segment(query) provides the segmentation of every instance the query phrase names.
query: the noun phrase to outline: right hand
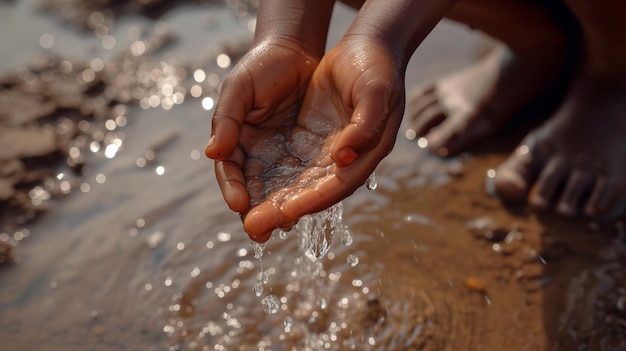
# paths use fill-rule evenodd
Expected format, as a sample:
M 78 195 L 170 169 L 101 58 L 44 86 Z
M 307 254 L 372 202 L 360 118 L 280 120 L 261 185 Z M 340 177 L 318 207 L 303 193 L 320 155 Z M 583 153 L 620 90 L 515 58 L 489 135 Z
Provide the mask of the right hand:
M 206 156 L 215 160 L 216 176 L 224 198 L 231 210 L 244 214 L 250 209 L 251 199 L 248 189 L 250 177 L 248 168 L 253 166 L 257 157 L 268 163 L 274 164 L 285 156 L 283 152 L 277 148 L 268 150 L 262 148 L 263 141 L 270 142 L 279 135 L 288 135 L 295 124 L 298 111 L 310 79 L 321 58 L 307 52 L 294 43 L 265 41 L 255 45 L 238 63 L 224 81 L 212 120 L 212 135 L 205 152 Z M 262 199 L 254 200 L 260 195 L 255 195 L 252 201 L 257 202 Z

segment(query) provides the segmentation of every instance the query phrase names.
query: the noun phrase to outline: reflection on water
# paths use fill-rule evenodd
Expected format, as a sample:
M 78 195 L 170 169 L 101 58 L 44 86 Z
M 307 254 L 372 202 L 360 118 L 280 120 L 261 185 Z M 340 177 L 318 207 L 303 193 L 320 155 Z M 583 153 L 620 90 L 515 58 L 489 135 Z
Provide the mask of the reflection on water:
M 202 155 L 221 80 L 248 45 L 254 23 L 254 2 L 227 1 L 225 5 L 167 7 L 165 1 L 110 2 L 111 10 L 93 8 L 100 2 L 54 0 L 53 13 L 37 13 L 35 0 L 0 3 L 0 27 L 25 33 L 19 46 L 14 38 L 0 42 L 16 49 L 3 51 L 2 72 L 16 71 L 3 80 L 0 103 L 12 112 L 0 116 L 0 128 L 14 128 L 19 140 L 31 140 L 31 154 L 11 155 L 11 163 L 0 160 L 0 171 L 23 175 L 12 186 L 25 210 L 0 229 L 0 260 L 15 263 L 0 270 L 0 338 L 3 350 L 544 350 L 575 349 L 616 350 L 624 347 L 624 228 L 595 229 L 592 235 L 579 224 L 545 220 L 528 213 L 512 214 L 484 192 L 485 175 L 499 158 L 490 154 L 440 161 L 419 150 L 420 141 L 400 139 L 394 151 L 368 180 L 368 185 L 328 212 L 307 217 L 291 232 L 277 231 L 264 246 L 252 244 L 242 230 L 240 219 L 225 207 L 210 164 Z M 465 64 L 480 50 L 469 34 L 445 23 L 416 57 L 421 64 L 407 72 L 412 81 Z M 331 38 L 349 23 L 351 14 L 339 6 Z M 60 26 L 59 18 L 76 20 L 88 29 L 87 34 L 72 26 Z M 136 17 L 142 5 L 159 20 Z M 441 56 L 451 61 L 445 69 Z M 27 224 L 37 213 L 39 221 Z

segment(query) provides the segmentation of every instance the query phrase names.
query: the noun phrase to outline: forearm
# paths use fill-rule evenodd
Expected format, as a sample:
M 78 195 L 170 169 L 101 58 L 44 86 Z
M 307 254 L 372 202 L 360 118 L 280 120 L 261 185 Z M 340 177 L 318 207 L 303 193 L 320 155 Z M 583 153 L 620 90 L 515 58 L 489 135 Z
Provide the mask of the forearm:
M 447 12 L 458 0 L 366 0 L 356 18 L 346 33 L 346 38 L 355 37 L 363 37 L 377 40 L 389 46 L 402 67 L 404 69 L 415 50 L 438 22 L 444 17 Z
M 270 41 L 280 42 L 297 45 L 311 54 L 320 57 L 324 54 L 329 25 L 335 0 L 260 0 L 255 37 L 255 43 Z

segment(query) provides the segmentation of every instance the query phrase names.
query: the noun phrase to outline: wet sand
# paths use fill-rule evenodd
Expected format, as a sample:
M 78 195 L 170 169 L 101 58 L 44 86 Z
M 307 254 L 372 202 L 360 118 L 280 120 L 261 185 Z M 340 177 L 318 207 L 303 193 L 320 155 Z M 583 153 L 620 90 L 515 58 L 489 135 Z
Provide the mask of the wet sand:
M 210 162 L 200 156 L 210 129 L 210 115 L 219 80 L 231 66 L 219 67 L 216 59 L 221 52 L 236 60 L 250 37 L 246 13 L 223 5 L 179 6 L 164 12 L 159 22 L 133 14 L 108 24 L 117 44 L 109 50 L 105 39 L 94 34 L 78 35 L 83 29 L 62 23 L 53 13 L 38 18 L 32 2 L 18 4 L 3 4 L 2 12 L 39 20 L 35 32 L 24 35 L 23 49 L 7 55 L 3 71 L 0 111 L 18 111 L 0 115 L 3 134 L 38 133 L 0 149 L 1 159 L 2 228 L 0 234 L 0 327 L 0 350 L 303 350 L 545 350 L 626 350 L 626 239 L 622 223 L 601 224 L 534 213 L 523 207 L 506 207 L 488 194 L 487 170 L 496 167 L 520 139 L 526 126 L 516 125 L 497 139 L 455 159 L 443 160 L 430 156 L 400 135 L 395 149 L 376 171 L 378 186 L 374 192 L 362 189 L 344 201 L 344 218 L 355 240 L 348 247 L 336 238 L 316 274 L 297 272 L 298 244 L 296 236 L 271 238 L 261 262 L 269 277 L 263 292 L 284 298 L 277 314 L 267 315 L 252 290 L 261 268 L 237 216 L 223 204 Z M 415 56 L 407 74 L 407 85 L 420 83 L 469 64 L 492 45 L 477 34 L 447 22 L 437 27 Z M 336 11 L 330 42 L 335 42 L 353 14 L 342 6 Z M 155 49 L 135 56 L 131 50 L 136 41 L 133 28 L 140 28 L 147 47 Z M 142 70 L 170 80 L 140 81 Z M 185 102 L 169 101 L 178 88 L 184 88 Z M 54 33 L 54 46 L 45 50 L 46 40 L 42 33 Z M 40 53 L 55 54 L 54 59 L 34 59 Z M 8 22 L 13 30 L 21 28 L 15 18 Z M 193 97 L 192 86 L 201 86 L 201 94 Z M 204 80 L 194 75 L 197 69 L 204 71 Z M 14 45 L 14 39 L 1 43 Z

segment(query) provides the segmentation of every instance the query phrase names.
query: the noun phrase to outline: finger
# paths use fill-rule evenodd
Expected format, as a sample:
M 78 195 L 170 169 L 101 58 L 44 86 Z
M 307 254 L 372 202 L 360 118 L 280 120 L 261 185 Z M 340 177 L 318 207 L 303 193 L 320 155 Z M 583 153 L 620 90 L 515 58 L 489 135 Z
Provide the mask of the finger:
M 237 147 L 228 158 L 215 161 L 215 171 L 217 180 L 224 198 L 230 209 L 236 212 L 243 212 L 247 210 L 249 206 L 249 196 L 246 187 L 245 177 L 242 170 L 242 166 L 244 161 L 244 153 Z
M 218 160 L 223 158 L 230 154 L 237 145 L 242 124 L 247 113 L 250 109 L 252 102 L 251 90 L 246 87 L 242 80 L 243 75 L 232 73 L 230 77 L 224 83 L 220 95 L 212 120 L 212 126 L 211 137 L 205 151 L 206 156 L 212 159 Z
M 342 168 L 336 167 L 331 168 L 329 174 L 323 177 L 316 177 L 319 179 L 315 183 L 288 197 L 283 203 L 281 207 L 284 218 L 291 220 L 296 220 L 304 215 L 321 211 L 337 203 L 350 195 L 363 184 L 379 163 L 388 153 L 393 146 L 395 139 L 395 133 L 399 127 L 399 122 L 394 119 L 390 121 L 388 128 L 391 132 L 385 133 L 379 146 L 350 165 Z
M 314 186 L 298 192 L 286 199 L 282 205 L 282 213 L 285 219 L 292 220 L 296 220 L 307 214 L 319 212 L 339 202 L 354 192 L 364 181 L 357 184 L 347 182 L 345 177 L 341 177 L 336 174 L 332 174 L 319 180 Z
M 285 219 L 281 210 L 282 199 L 285 197 L 284 192 L 276 194 L 269 199 L 254 207 L 244 216 L 243 221 L 245 231 L 253 241 L 263 243 L 269 239 L 273 230 L 278 227 L 282 226 L 287 220 Z
M 373 83 L 361 90 L 355 100 L 355 107 L 349 124 L 340 133 L 331 151 L 331 155 L 336 164 L 340 167 L 344 167 L 354 162 L 357 157 L 366 153 L 375 148 L 379 143 L 384 134 L 387 121 L 391 113 L 395 111 L 400 101 L 391 101 L 394 87 L 392 84 L 384 83 L 377 84 Z

